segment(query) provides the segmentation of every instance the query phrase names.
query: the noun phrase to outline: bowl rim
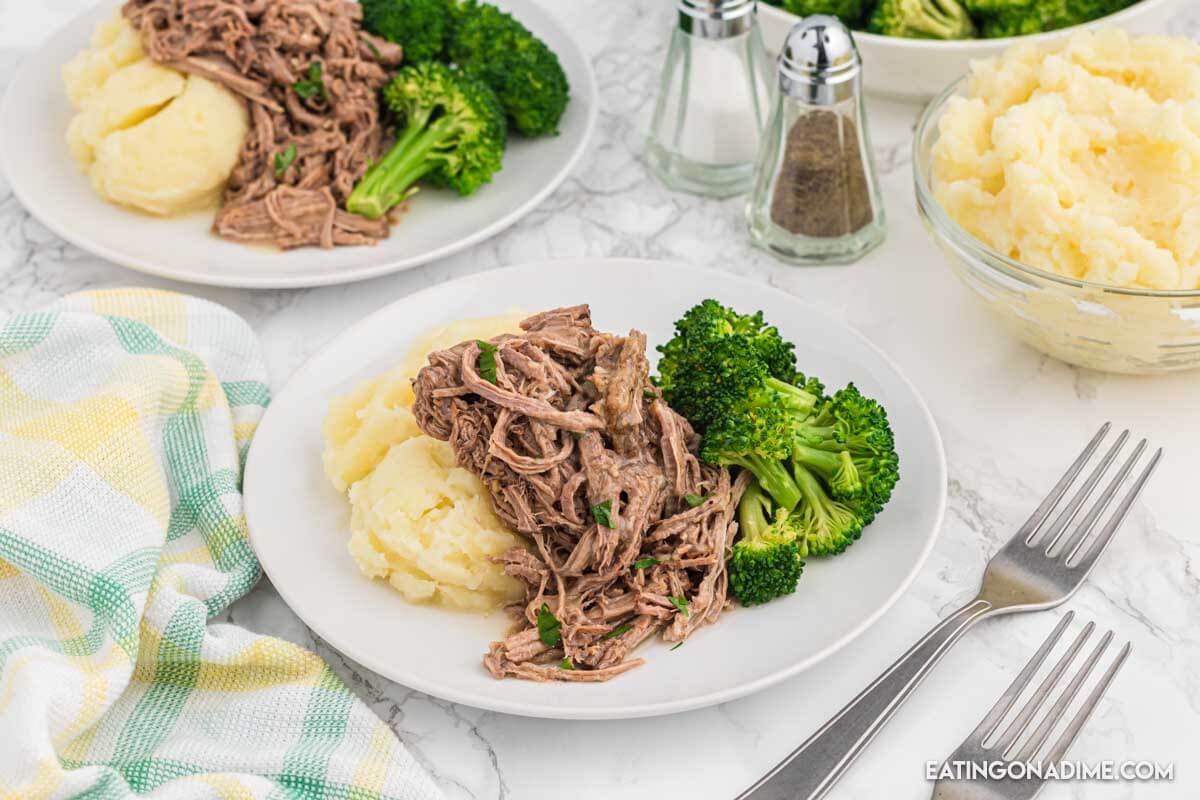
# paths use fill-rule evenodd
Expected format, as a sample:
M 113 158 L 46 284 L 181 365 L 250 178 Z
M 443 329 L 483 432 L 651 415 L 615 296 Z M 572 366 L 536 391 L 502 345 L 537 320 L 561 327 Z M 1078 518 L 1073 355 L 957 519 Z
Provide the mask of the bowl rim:
M 915 128 L 911 146 L 912 172 L 918 208 L 929 220 L 935 236 L 945 239 L 991 269 L 1025 282 L 1033 278 L 1081 290 L 1142 298 L 1200 299 L 1200 289 L 1152 289 L 1137 287 L 1124 287 L 1071 277 L 1039 268 L 1016 260 L 995 250 L 969 232 L 948 214 L 933 194 L 932 185 L 932 157 L 927 165 L 921 155 L 921 146 L 930 130 L 939 123 L 946 104 L 966 86 L 970 76 L 965 75 L 952 82 L 924 107 Z
M 988 49 L 1002 50 L 1016 43 L 1029 41 L 1036 42 L 1049 40 L 1078 31 L 1126 21 L 1153 8 L 1174 3 L 1179 0 L 1138 0 L 1133 4 L 1111 14 L 1071 26 L 1054 30 L 1016 36 L 989 38 L 976 38 L 949 40 L 895 37 L 855 29 L 851 32 L 856 40 L 869 42 L 874 46 L 886 46 L 901 50 L 927 51 L 932 48 L 944 51 L 967 50 L 977 50 L 985 45 Z M 759 0 L 760 12 L 764 8 L 798 19 L 800 18 L 779 6 L 775 6 L 764 0 Z

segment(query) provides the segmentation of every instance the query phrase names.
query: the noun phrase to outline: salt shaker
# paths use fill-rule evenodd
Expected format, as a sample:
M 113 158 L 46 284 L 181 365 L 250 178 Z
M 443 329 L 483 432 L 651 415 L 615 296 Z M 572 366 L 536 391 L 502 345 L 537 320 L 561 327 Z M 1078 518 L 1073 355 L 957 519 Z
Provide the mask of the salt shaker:
M 870 147 L 861 88 L 862 63 L 850 31 L 835 17 L 818 15 L 803 18 L 789 33 L 778 60 L 778 93 L 757 162 L 754 192 L 746 210 L 752 243 L 787 261 L 802 264 L 841 263 L 853 262 L 881 243 L 886 235 L 885 216 Z
M 647 162 L 664 183 L 674 189 L 723 198 L 748 192 L 754 183 L 754 164 L 770 104 L 770 64 L 758 25 L 756 0 L 678 0 L 678 26 L 673 30 L 646 148 Z

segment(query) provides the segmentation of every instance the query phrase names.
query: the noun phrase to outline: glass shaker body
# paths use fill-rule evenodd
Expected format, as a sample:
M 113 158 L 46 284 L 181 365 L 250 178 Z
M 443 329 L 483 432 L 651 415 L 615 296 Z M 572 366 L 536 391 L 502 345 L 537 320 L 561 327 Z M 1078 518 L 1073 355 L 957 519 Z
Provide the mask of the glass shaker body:
M 756 19 L 752 14 L 743 31 L 730 35 L 712 36 L 687 30 L 684 25 L 677 26 L 672 34 L 646 148 L 646 158 L 652 170 L 671 189 L 724 198 L 748 192 L 754 183 L 754 168 L 763 126 L 770 109 L 770 64 Z
M 886 235 L 885 213 L 873 162 L 861 91 L 860 64 L 849 33 L 835 18 L 809 17 L 796 26 L 781 57 L 778 90 L 757 163 L 755 187 L 746 212 L 752 242 L 785 261 L 802 264 L 850 263 L 882 243 Z M 816 52 L 804 52 L 813 40 L 819 44 Z

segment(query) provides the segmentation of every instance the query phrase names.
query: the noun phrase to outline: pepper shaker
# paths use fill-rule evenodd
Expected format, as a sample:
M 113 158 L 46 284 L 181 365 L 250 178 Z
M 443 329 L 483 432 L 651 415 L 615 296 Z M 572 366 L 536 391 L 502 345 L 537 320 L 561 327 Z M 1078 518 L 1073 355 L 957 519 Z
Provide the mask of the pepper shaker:
M 885 216 L 870 147 L 861 87 L 862 63 L 850 31 L 835 17 L 814 14 L 801 20 L 787 36 L 778 61 L 778 93 L 756 166 L 755 190 L 746 211 L 752 243 L 787 261 L 800 264 L 847 263 L 857 260 L 882 242 L 886 234 Z
M 678 25 L 673 29 L 646 148 L 646 157 L 651 168 L 669 188 L 710 196 L 725 197 L 749 192 L 754 180 L 754 164 L 770 103 L 770 64 L 758 25 L 756 0 L 678 0 Z

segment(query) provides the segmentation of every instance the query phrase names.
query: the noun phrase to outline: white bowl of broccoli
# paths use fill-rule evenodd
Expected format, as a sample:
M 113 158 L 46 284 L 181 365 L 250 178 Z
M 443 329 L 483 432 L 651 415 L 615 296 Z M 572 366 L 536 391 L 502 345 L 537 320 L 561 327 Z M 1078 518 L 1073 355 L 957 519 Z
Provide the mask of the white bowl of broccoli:
M 1184 0 L 762 0 L 759 4 L 759 18 L 768 48 L 777 53 L 790 28 L 805 14 L 835 14 L 852 27 L 864 62 L 864 82 L 869 93 L 923 102 L 938 94 L 947 84 L 965 74 L 972 60 L 998 55 L 1019 40 L 1046 41 L 1069 34 L 1081 28 L 1116 25 L 1135 33 L 1165 33 L 1170 16 L 1183 5 Z

